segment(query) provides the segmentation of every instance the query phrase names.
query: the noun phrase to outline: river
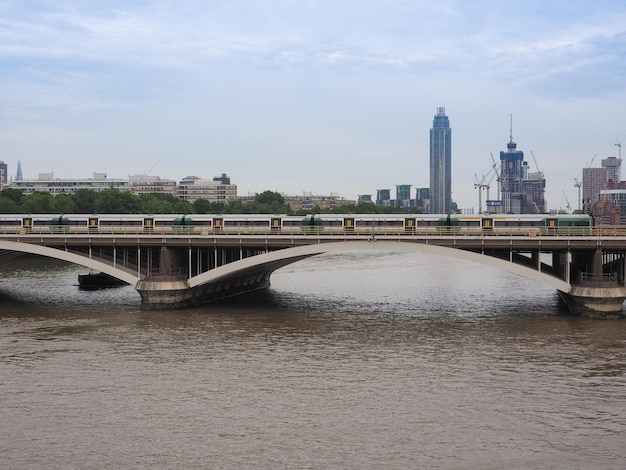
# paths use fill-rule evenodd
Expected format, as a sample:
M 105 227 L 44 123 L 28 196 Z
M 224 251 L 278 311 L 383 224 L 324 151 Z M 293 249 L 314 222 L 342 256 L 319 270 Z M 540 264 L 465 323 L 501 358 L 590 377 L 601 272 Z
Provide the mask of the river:
M 139 296 L 131 286 L 93 291 L 80 290 L 75 279 L 85 268 L 37 258 L 19 258 L 0 265 L 0 461 L 3 469 L 163 468 L 382 469 L 426 468 L 463 469 L 624 468 L 626 455 L 626 320 L 601 321 L 573 318 L 561 307 L 553 289 L 501 271 L 455 260 L 418 254 L 366 252 L 323 255 L 282 268 L 273 274 L 271 290 L 186 311 L 141 312 Z

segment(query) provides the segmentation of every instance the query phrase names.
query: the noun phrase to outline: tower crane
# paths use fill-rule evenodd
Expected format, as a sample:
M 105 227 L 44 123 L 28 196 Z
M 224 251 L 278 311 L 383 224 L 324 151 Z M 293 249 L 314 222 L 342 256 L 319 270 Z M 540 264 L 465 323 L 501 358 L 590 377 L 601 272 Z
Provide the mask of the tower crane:
M 577 178 L 580 178 L 582 171 L 581 171 L 578 176 L 574 178 L 575 183 L 574 185 L 578 190 L 578 209 L 580 212 L 581 208 L 581 192 L 582 182 Z M 592 157 L 592 159 L 586 164 L 585 168 L 590 168 L 594 161 L 597 155 L 597 154 Z
M 618 158 L 621 158 L 621 149 L 622 143 L 625 139 L 626 138 L 626 134 L 622 134 L 616 138 L 616 142 L 615 144 L 618 148 Z M 621 140 L 620 138 L 621 136 Z
M 590 160 L 586 166 L 586 168 L 591 168 L 591 166 L 593 163 L 597 155 L 598 154 L 594 154 L 594 155 L 591 160 Z
M 492 164 L 492 169 L 496 170 L 495 171 L 495 175 L 497 178 L 497 184 L 498 198 L 500 198 L 501 190 L 500 185 L 501 181 L 501 177 L 499 172 L 497 168 L 497 164 L 494 157 L 492 152 L 490 152 L 491 157 L 493 165 Z
M 479 214 L 483 212 L 482 207 L 482 191 L 486 188 L 488 192 L 489 185 L 485 183 L 485 178 L 484 174 L 482 180 L 479 181 L 477 174 L 475 174 L 475 182 L 474 186 L 479 192 L 479 206 L 478 212 Z
M 571 206 L 569 201 L 566 195 L 564 190 L 562 190 L 563 195 L 565 199 L 567 205 L 566 206 L 569 215 L 570 212 L 571 214 Z
M 537 172 L 539 172 L 541 176 L 542 179 L 543 177 L 543 169 L 539 167 L 535 156 L 533 151 L 531 151 L 531 154 L 533 158 Z
M 575 183 L 574 186 L 575 187 L 578 189 L 578 210 L 581 210 L 581 192 L 582 182 L 579 181 L 578 178 L 581 175 L 579 174 L 580 175 L 574 178 Z

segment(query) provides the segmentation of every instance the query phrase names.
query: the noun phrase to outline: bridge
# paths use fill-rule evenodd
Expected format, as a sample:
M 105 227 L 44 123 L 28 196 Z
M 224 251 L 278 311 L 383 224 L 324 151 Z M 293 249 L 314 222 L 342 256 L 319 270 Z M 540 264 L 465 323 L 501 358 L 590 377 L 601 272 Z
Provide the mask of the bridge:
M 626 232 L 614 227 L 591 227 L 584 232 L 512 229 L 508 232 L 438 230 L 422 232 L 415 230 L 408 233 L 373 227 L 363 230 L 327 227 L 322 231 L 303 232 L 301 228 L 277 231 L 270 228 L 238 227 L 233 231 L 203 230 L 198 233 L 177 233 L 171 230 L 147 230 L 143 227 L 114 231 L 101 228 L 82 232 L 65 226 L 61 231 L 5 230 L 0 231 L 0 259 L 15 254 L 28 253 L 68 261 L 111 276 L 134 286 L 141 296 L 143 309 L 183 308 L 229 297 L 269 286 L 272 272 L 291 263 L 319 254 L 339 251 L 376 250 L 399 252 L 419 252 L 452 257 L 488 265 L 514 273 L 554 287 L 574 314 L 600 318 L 622 318 L 622 306 L 626 296 Z

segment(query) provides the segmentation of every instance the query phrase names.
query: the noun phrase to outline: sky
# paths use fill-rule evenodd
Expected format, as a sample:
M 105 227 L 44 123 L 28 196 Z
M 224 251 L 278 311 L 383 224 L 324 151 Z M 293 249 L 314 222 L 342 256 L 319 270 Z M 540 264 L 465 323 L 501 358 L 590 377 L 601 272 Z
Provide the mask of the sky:
M 601 158 L 619 155 L 621 142 L 626 146 L 626 3 L 621 0 L 474 0 L 174 0 L 27 0 L 0 0 L 0 159 L 6 162 L 13 177 L 20 160 L 24 178 L 35 179 L 39 173 L 54 172 L 54 178 L 90 178 L 94 172 L 106 172 L 111 179 L 146 173 L 178 181 L 188 175 L 210 178 L 226 173 L 242 195 L 270 190 L 292 195 L 337 193 L 349 199 L 387 189 L 406 183 L 420 188 L 429 186 L 429 132 L 438 107 L 445 107 L 452 130 L 452 196 L 460 208 L 479 210 L 477 180 L 489 181 L 493 153 L 497 162 L 511 135 L 533 171 L 538 167 L 545 173 L 547 207 L 576 209 L 579 197 L 574 184 L 586 165 L 599 166 Z M 490 179 L 490 198 L 496 198 L 496 180 Z

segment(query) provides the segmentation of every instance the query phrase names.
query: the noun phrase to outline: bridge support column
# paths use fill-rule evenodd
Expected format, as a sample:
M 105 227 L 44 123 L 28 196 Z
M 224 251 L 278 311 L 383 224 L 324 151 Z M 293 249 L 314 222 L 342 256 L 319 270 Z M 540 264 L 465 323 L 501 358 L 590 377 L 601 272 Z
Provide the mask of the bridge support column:
M 191 307 L 231 297 L 248 292 L 269 287 L 271 272 L 258 272 L 247 274 L 241 274 L 236 277 L 222 279 L 190 288 L 187 280 L 173 279 L 169 276 L 153 276 L 137 283 L 136 288 L 142 299 L 141 310 L 156 310 L 177 309 Z
M 591 261 L 592 273 L 582 272 L 579 280 L 573 283 L 569 292 L 559 291 L 559 295 L 574 315 L 591 318 L 610 319 L 624 318 L 623 304 L 626 299 L 626 288 L 618 282 L 616 273 L 603 273 L 602 249 L 596 249 Z

